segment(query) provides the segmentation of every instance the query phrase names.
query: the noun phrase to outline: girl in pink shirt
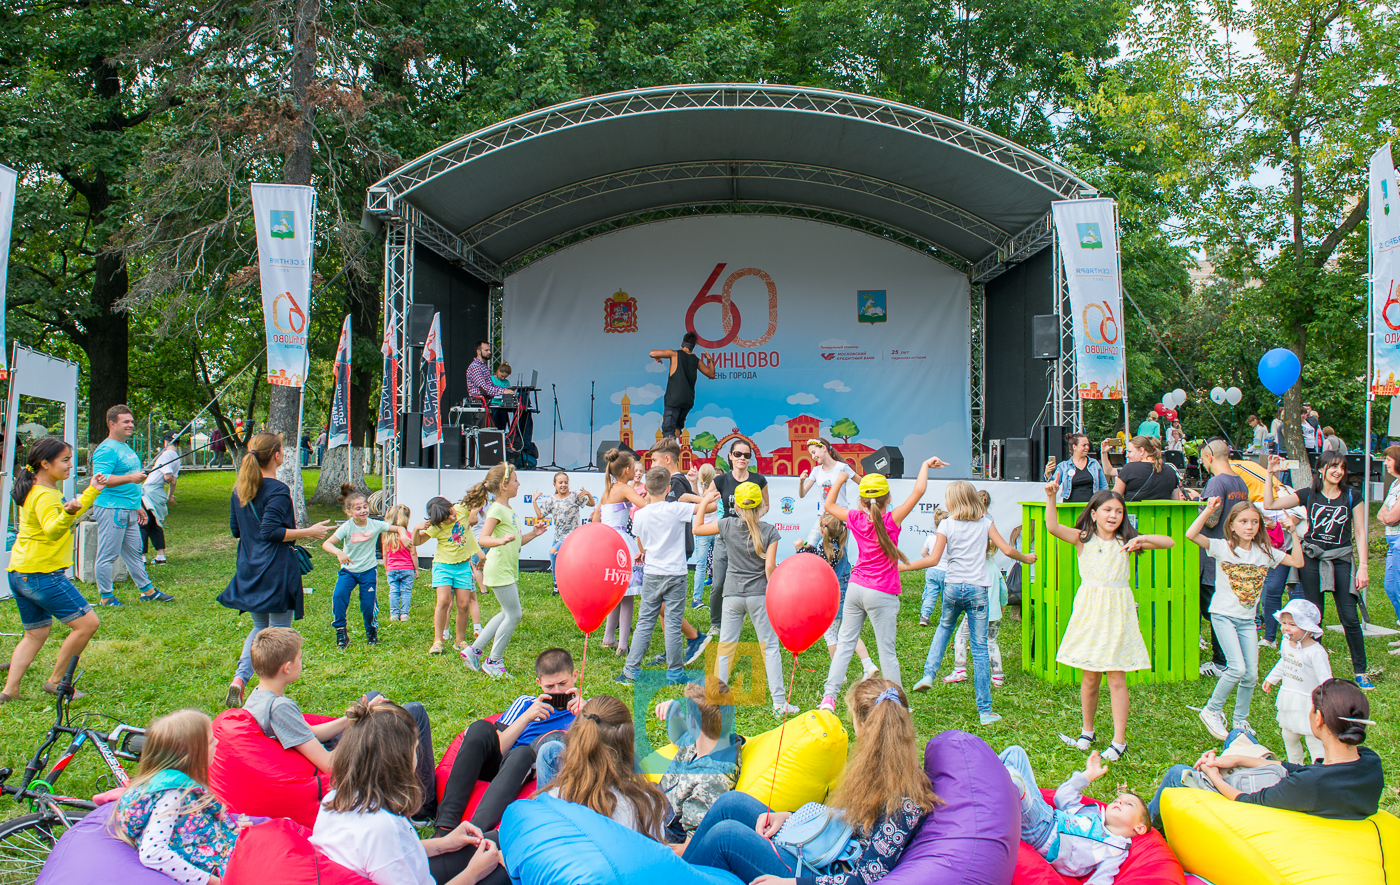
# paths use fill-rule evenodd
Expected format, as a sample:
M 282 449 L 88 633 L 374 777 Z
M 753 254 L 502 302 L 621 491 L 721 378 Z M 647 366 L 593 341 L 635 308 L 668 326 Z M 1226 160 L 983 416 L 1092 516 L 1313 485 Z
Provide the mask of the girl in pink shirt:
M 896 620 L 899 607 L 900 581 L 898 563 L 907 559 L 897 546 L 902 523 L 927 490 L 929 469 L 947 466 L 934 456 L 923 463 L 914 488 L 905 502 L 889 512 L 889 483 L 882 474 L 868 474 L 860 480 L 858 506 L 848 509 L 836 503 L 844 476 L 837 480 L 828 493 L 825 505 L 826 512 L 845 522 L 857 545 L 858 561 L 852 571 L 842 612 L 842 624 L 826 681 L 824 697 L 818 708 L 833 711 L 864 623 L 869 616 L 875 634 L 881 670 L 885 678 L 899 684 L 900 672 L 895 646 Z
M 380 536 L 390 594 L 391 621 L 407 621 L 410 609 L 414 582 L 417 569 L 417 556 L 416 547 L 404 543 L 397 533 L 386 533 Z M 405 505 L 394 505 L 386 515 L 386 521 L 389 525 L 400 526 L 407 530 L 410 524 L 410 508 Z

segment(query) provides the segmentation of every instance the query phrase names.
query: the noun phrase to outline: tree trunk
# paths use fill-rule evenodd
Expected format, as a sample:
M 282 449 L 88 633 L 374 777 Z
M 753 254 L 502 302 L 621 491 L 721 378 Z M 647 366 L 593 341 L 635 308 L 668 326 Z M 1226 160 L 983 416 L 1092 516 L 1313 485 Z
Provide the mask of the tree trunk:
M 116 308 L 117 303 L 127 294 L 128 274 L 124 256 L 118 252 L 105 252 L 97 255 L 94 263 L 93 304 L 98 313 L 82 320 L 83 331 L 77 343 L 83 348 L 89 364 L 89 442 L 95 446 L 107 437 L 106 411 L 112 406 L 126 402 L 128 391 L 128 355 L 129 333 L 127 315 Z
M 319 0 L 295 0 L 292 72 L 292 98 L 300 113 L 290 147 L 284 159 L 283 183 L 310 185 L 312 168 L 313 126 L 316 108 L 308 93 L 313 80 L 316 57 L 316 28 L 320 10 Z M 270 392 L 268 429 L 272 432 L 282 434 L 284 461 L 277 474 L 291 489 L 297 526 L 307 526 L 308 521 L 300 461 L 301 411 L 304 388 L 273 385 Z
M 361 358 L 352 362 L 351 373 L 349 431 L 350 440 L 356 455 L 354 468 L 346 474 L 342 457 L 332 459 L 328 451 L 326 462 L 339 462 L 329 470 L 324 464 L 316 488 L 310 500 L 320 504 L 334 504 L 342 483 L 351 482 L 358 491 L 369 494 L 370 490 L 364 480 L 363 462 L 365 445 L 372 446 L 374 429 L 371 417 L 377 408 L 379 372 L 368 366 L 380 367 L 380 360 L 365 361 L 365 353 L 379 341 L 378 328 L 382 305 L 377 288 L 352 268 L 345 273 L 351 320 L 352 352 Z
M 363 466 L 366 452 L 362 446 L 344 446 L 327 450 L 321 464 L 319 480 L 315 492 L 309 502 L 327 506 L 336 506 L 344 483 L 350 483 L 356 490 L 368 495 L 370 491 L 365 483 Z

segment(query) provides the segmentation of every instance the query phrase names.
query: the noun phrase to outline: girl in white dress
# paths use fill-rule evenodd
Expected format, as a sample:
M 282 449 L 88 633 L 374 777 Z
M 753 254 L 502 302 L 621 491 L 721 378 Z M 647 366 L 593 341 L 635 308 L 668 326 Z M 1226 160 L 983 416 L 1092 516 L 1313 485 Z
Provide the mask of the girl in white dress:
M 1312 707 L 1311 695 L 1315 688 L 1332 677 L 1328 652 L 1318 640 L 1322 634 L 1318 607 L 1305 599 L 1294 599 L 1274 615 L 1280 624 L 1283 635 L 1279 661 L 1263 681 L 1261 689 L 1268 694 L 1274 685 L 1281 685 L 1277 701 L 1277 718 L 1287 750 L 1289 762 L 1296 764 L 1307 764 L 1324 757 L 1325 750 L 1321 740 L 1313 735 L 1309 720 Z
M 630 528 L 632 508 L 645 506 L 645 498 L 632 487 L 635 459 L 630 452 L 611 448 L 606 454 L 605 490 L 593 518 L 617 531 L 626 544 L 633 560 L 632 578 L 624 597 L 609 615 L 606 623 L 603 646 L 616 649 L 618 655 L 625 656 L 628 650 L 628 641 L 632 631 L 634 597 L 641 592 L 642 564 L 638 558 L 639 548 Z
M 1138 622 L 1137 606 L 1130 583 L 1129 553 L 1172 547 L 1174 542 L 1168 536 L 1139 534 L 1127 518 L 1124 498 L 1110 489 L 1096 492 L 1071 527 L 1059 523 L 1057 515 L 1059 484 L 1052 481 L 1044 487 L 1047 495 L 1047 531 L 1054 537 L 1076 546 L 1081 584 L 1075 595 L 1072 612 L 1056 656 L 1057 662 L 1082 670 L 1081 693 L 1082 731 L 1077 738 L 1060 737 L 1083 752 L 1094 746 L 1096 715 L 1102 679 L 1108 677 L 1115 737 L 1102 755 L 1106 761 L 1116 761 L 1126 752 L 1126 730 L 1130 701 L 1125 672 L 1150 668 L 1151 664 Z

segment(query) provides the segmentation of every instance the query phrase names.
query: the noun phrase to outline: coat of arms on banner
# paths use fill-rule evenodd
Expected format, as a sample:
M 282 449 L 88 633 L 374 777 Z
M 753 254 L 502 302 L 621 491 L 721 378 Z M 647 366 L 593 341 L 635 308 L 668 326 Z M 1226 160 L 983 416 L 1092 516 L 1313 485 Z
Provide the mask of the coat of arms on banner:
M 861 290 L 856 293 L 858 306 L 857 315 L 858 322 L 865 323 L 882 323 L 887 321 L 886 304 L 886 290 Z
M 608 333 L 633 333 L 638 331 L 638 307 L 637 300 L 620 290 L 605 300 L 604 331 Z
M 1100 249 L 1104 246 L 1098 222 L 1077 223 L 1077 231 L 1081 247 L 1087 249 Z
M 285 210 L 270 210 L 270 234 L 272 238 L 283 239 L 293 239 L 295 235 L 294 212 Z

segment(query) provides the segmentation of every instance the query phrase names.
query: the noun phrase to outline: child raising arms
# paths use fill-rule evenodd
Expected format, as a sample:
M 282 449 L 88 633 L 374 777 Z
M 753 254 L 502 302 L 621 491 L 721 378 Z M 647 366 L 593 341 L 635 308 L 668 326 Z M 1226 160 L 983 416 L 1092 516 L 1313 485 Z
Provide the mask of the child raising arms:
M 457 612 L 455 649 L 466 648 L 465 632 L 469 615 L 475 626 L 475 633 L 480 633 L 479 614 L 471 565 L 472 557 L 481 555 L 481 548 L 471 530 L 472 515 L 465 505 L 454 505 L 447 499 L 441 496 L 430 499 L 425 506 L 428 518 L 414 526 L 412 543 L 415 547 L 430 538 L 438 539 L 433 558 L 431 582 L 436 592 L 436 605 L 434 615 L 434 640 L 428 654 L 440 654 L 455 595 Z
M 1226 740 L 1232 728 L 1251 731 L 1247 717 L 1258 675 L 1258 644 L 1254 621 L 1266 576 L 1270 568 L 1280 565 L 1301 569 L 1303 562 L 1300 538 L 1293 534 L 1293 552 L 1287 555 L 1275 549 L 1263 527 L 1262 513 L 1248 501 L 1235 504 L 1224 519 L 1223 538 L 1208 538 L 1202 533 L 1207 521 L 1221 509 L 1222 498 L 1212 496 L 1186 532 L 1186 537 L 1205 550 L 1214 559 L 1216 574 L 1209 610 L 1212 625 L 1226 658 L 1226 670 L 1219 678 L 1210 699 L 1199 715 L 1208 732 L 1218 740 Z M 1231 729 L 1225 728 L 1224 704 L 1232 689 L 1236 692 Z
M 1142 550 L 1171 548 L 1173 540 L 1163 535 L 1140 535 L 1127 519 L 1125 501 L 1119 493 L 1101 489 L 1087 503 L 1073 527 L 1061 525 L 1056 517 L 1047 519 L 1047 529 L 1052 536 L 1075 546 L 1082 583 L 1075 595 L 1071 616 L 1056 655 L 1057 662 L 1082 670 L 1081 693 L 1082 730 L 1078 738 L 1060 737 L 1081 751 L 1088 751 L 1094 743 L 1096 714 L 1101 682 L 1106 673 L 1108 678 L 1115 737 L 1102 758 L 1114 762 L 1126 752 L 1126 730 L 1130 701 L 1125 672 L 1150 668 L 1151 664 L 1139 625 L 1136 602 L 1129 582 L 1130 568 L 1128 554 Z M 1058 504 L 1059 484 L 1052 481 L 1045 486 L 1048 515 L 1055 517 Z
M 349 519 L 323 542 L 323 549 L 337 558 L 341 565 L 332 596 L 333 622 L 339 648 L 343 649 L 350 645 L 346 620 L 351 588 L 358 587 L 361 612 L 364 623 L 367 643 L 378 643 L 377 624 L 377 568 L 376 549 L 381 534 L 390 533 L 397 534 L 401 542 L 408 545 L 410 538 L 405 528 L 369 518 L 368 498 L 347 482 L 342 485 L 339 500 Z M 336 546 L 335 541 L 343 541 L 343 549 Z

